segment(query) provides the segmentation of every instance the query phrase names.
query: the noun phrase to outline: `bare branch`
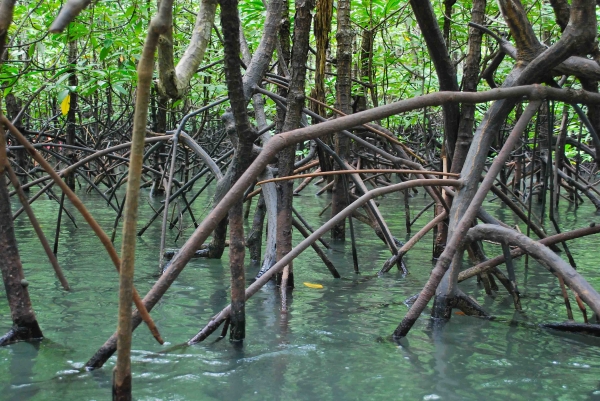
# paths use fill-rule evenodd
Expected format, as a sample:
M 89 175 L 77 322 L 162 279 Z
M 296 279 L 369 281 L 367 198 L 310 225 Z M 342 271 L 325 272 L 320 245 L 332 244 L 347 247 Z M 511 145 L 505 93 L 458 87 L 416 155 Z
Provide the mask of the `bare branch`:
M 79 14 L 79 13 L 91 3 L 91 0 L 69 0 L 63 7 L 49 28 L 49 32 L 54 33 L 58 33 L 63 31 Z

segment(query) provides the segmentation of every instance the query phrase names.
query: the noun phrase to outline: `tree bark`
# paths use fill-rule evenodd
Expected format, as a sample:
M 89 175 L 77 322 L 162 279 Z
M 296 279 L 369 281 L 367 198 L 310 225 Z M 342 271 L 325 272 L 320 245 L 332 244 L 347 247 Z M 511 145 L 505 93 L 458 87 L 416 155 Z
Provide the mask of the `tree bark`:
M 159 35 L 172 29 L 172 0 L 163 0 L 159 8 L 159 12 L 150 24 L 140 61 L 137 68 L 138 80 L 132 140 L 124 214 L 119 285 L 119 307 L 117 337 L 117 361 L 113 375 L 113 400 L 132 400 L 132 386 L 131 363 L 130 358 L 133 326 L 132 321 L 132 303 L 134 290 L 133 279 L 134 275 L 137 222 L 139 197 L 148 111 L 154 66 L 154 56 L 159 39 Z
M 315 85 L 311 95 L 315 99 L 321 103 L 325 103 L 325 80 L 326 52 L 329 46 L 329 34 L 331 30 L 331 26 L 333 11 L 333 0 L 318 0 L 316 6 L 317 10 L 314 19 L 314 33 L 316 44 L 315 76 L 314 81 Z M 317 103 L 313 103 L 311 110 L 325 118 L 327 112 L 325 107 Z
M 352 62 L 352 32 L 350 24 L 350 12 L 351 2 L 348 0 L 339 0 L 337 10 L 337 30 L 336 37 L 338 45 L 337 52 L 336 108 L 346 114 L 351 114 Z M 347 180 L 346 176 L 336 176 L 334 181 L 331 216 L 333 217 L 347 206 Z M 344 162 L 348 157 L 350 142 L 349 138 L 341 133 L 335 133 L 335 152 Z M 345 220 L 341 220 L 331 231 L 332 239 L 345 240 Z M 336 169 L 343 169 L 339 165 Z
M 471 104 L 463 104 L 461 112 L 456 144 L 450 171 L 456 173 L 460 172 L 472 140 L 475 110 L 475 105 Z M 469 51 L 466 59 L 465 64 L 462 82 L 462 90 L 466 92 L 476 92 L 479 79 L 479 66 L 481 58 L 481 46 L 483 34 L 480 30 L 470 27 L 469 30 Z M 471 15 L 471 21 L 480 25 L 484 23 L 485 16 L 486 0 L 474 0 Z
M 14 233 L 11 205 L 6 183 L 5 166 L 7 162 L 5 133 L 3 128 L 0 124 L 0 256 L 0 267 L 13 323 L 13 327 L 8 334 L 0 338 L 0 346 L 19 341 L 28 341 L 34 339 L 41 339 L 43 335 L 36 318 L 28 292 L 28 283 L 25 279 Z M 0 45 L 0 54 L 2 48 Z
M 287 108 L 285 120 L 283 127 L 283 133 L 300 127 L 301 117 L 305 99 L 304 89 L 305 87 L 306 65 L 308 57 L 309 38 L 312 19 L 311 11 L 314 7 L 314 0 L 297 0 L 294 24 L 294 35 L 291 60 L 291 74 L 287 102 Z M 292 249 L 292 213 L 293 191 L 293 181 L 289 180 L 281 182 L 278 186 L 277 229 L 277 260 L 279 260 Z M 291 145 L 278 154 L 278 171 L 280 176 L 290 176 L 294 170 L 295 152 L 295 145 Z M 285 292 L 288 286 L 293 287 L 293 271 L 290 264 L 288 268 L 289 272 L 287 279 L 281 282 L 281 292 Z
M 432 6 L 430 0 L 411 0 L 410 4 L 426 43 L 428 51 L 435 68 L 438 77 L 439 85 L 441 91 L 458 91 L 459 89 L 456 76 L 456 72 L 449 55 L 444 38 L 440 29 Z M 444 122 L 444 136 L 447 147 L 446 151 L 450 161 L 452 159 L 457 139 L 457 133 L 460 113 L 458 104 L 449 104 L 443 106 Z
M 216 0 L 201 0 L 190 42 L 183 55 L 176 66 L 174 66 L 173 51 L 173 37 L 172 28 L 160 38 L 158 48 L 158 57 L 159 89 L 162 95 L 166 95 L 173 99 L 178 99 L 184 96 L 189 86 L 191 79 L 196 72 L 201 63 L 210 40 L 212 28 L 216 12 L 216 8 L 217 4 Z
M 235 158 L 232 164 L 233 177 L 232 183 L 236 182 L 246 170 L 251 163 L 253 143 L 257 137 L 256 133 L 251 127 L 246 109 L 247 99 L 244 93 L 241 70 L 240 55 L 240 25 L 237 0 L 220 0 L 221 12 L 221 23 L 224 41 L 225 69 L 228 92 L 233 116 L 226 113 L 223 117 L 224 121 L 234 122 L 237 135 Z M 229 210 L 230 242 L 231 297 L 232 311 L 231 317 L 230 336 L 230 341 L 242 341 L 245 336 L 245 270 L 244 266 L 245 246 L 243 223 L 243 199 L 239 199 Z
M 69 92 L 70 99 L 69 109 L 67 113 L 66 140 L 66 145 L 75 145 L 76 131 L 76 118 L 78 94 L 74 91 Z M 75 67 L 77 63 L 77 40 L 70 40 L 69 45 L 68 62 L 70 66 L 68 82 L 70 87 L 77 87 L 78 83 Z M 65 177 L 67 184 L 71 190 L 75 190 L 75 174 L 70 174 Z M 72 164 L 76 162 L 76 153 L 72 150 L 67 150 L 66 155 Z

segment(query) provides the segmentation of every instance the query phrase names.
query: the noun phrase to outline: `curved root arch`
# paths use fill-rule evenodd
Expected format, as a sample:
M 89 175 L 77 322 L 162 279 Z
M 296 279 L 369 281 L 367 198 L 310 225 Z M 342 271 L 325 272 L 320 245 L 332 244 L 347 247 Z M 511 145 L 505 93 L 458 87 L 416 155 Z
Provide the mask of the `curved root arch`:
M 553 274 L 563 279 L 566 285 L 578 294 L 583 300 L 598 315 L 600 315 L 600 294 L 572 267 L 549 248 L 514 230 L 497 225 L 487 224 L 481 224 L 469 230 L 466 239 L 467 242 L 477 241 L 485 239 L 501 243 L 507 245 L 517 246 L 534 258 Z

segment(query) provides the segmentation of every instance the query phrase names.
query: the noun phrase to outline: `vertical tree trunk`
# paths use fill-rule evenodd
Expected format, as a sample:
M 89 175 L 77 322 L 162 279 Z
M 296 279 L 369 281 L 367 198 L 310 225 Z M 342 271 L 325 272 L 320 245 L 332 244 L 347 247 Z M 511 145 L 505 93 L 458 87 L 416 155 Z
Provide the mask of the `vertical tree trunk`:
M 67 115 L 66 138 L 66 143 L 69 145 L 75 145 L 76 129 L 77 97 L 77 92 L 72 91 L 68 94 L 70 95 L 69 109 Z M 77 63 L 77 41 L 72 39 L 69 43 L 69 47 L 68 62 L 71 67 L 69 71 L 69 76 L 68 80 L 69 86 L 74 87 L 78 86 L 78 80 L 75 67 Z M 65 177 L 67 184 L 71 190 L 75 190 L 75 174 L 70 174 Z M 72 150 L 67 150 L 65 153 L 72 164 L 76 162 L 76 152 Z
M 318 0 L 316 5 L 317 9 L 314 19 L 314 34 L 316 42 L 315 77 L 315 85 L 312 91 L 312 97 L 321 102 L 325 103 L 325 80 L 326 52 L 329 45 L 329 34 L 331 30 L 331 23 L 333 11 L 333 0 Z M 314 103 L 312 106 L 313 111 L 323 117 L 326 117 L 326 109 L 322 105 Z
M 261 193 L 258 200 L 254 214 L 252 228 L 246 240 L 246 244 L 249 249 L 251 261 L 258 263 L 261 261 L 262 247 L 262 237 L 263 229 L 266 213 L 266 206 L 263 194 Z
M 7 162 L 5 133 L 4 128 L 0 125 L 0 256 L 0 267 L 13 323 L 13 327 L 9 333 L 0 338 L 0 346 L 19 341 L 25 341 L 43 337 L 34 312 L 28 292 L 28 284 L 25 279 L 15 237 L 9 196 L 6 184 L 5 166 Z
M 360 73 L 361 81 L 372 85 L 373 73 L 372 69 L 373 51 L 373 45 L 375 32 L 371 29 L 365 29 L 362 33 L 360 63 Z M 367 109 L 367 95 L 369 91 L 366 86 L 362 86 L 360 93 L 355 103 L 356 105 L 354 108 L 353 112 L 359 112 Z M 374 108 L 377 106 L 377 101 L 374 95 L 373 87 L 370 88 Z
M 441 91 L 459 91 L 458 87 L 455 68 L 450 59 L 447 47 L 440 29 L 430 1 L 428 0 L 411 0 L 410 3 L 427 46 L 429 54 L 434 65 L 438 77 L 439 85 Z M 449 160 L 452 160 L 455 146 L 460 114 L 458 104 L 454 103 L 442 106 L 444 117 L 444 135 L 446 146 L 446 150 Z
M 312 97 L 318 101 L 324 103 L 326 99 L 325 86 L 326 59 L 327 51 L 329 47 L 329 35 L 331 30 L 333 10 L 333 0 L 317 0 L 317 10 L 314 19 L 314 34 L 316 41 L 315 80 L 315 86 L 312 91 Z M 332 169 L 330 158 L 320 147 L 317 147 L 317 154 L 320 166 L 322 171 L 331 171 Z M 312 111 L 325 118 L 327 114 L 326 108 L 319 104 L 312 102 Z M 326 143 L 332 140 L 323 138 Z M 318 123 L 313 118 L 313 124 Z
M 447 49 L 450 49 L 450 38 L 451 26 L 452 8 L 457 0 L 444 0 L 444 15 L 443 34 Z
M 37 338 L 42 338 L 43 336 L 32 307 L 27 288 L 28 284 L 24 276 L 15 238 L 9 196 L 6 185 L 5 166 L 8 162 L 6 151 L 7 144 L 4 127 L 0 124 L 0 267 L 14 327 L 4 336 L 0 338 L 0 345 Z M 2 63 L 8 29 L 12 22 L 15 0 L 5 0 L 0 3 L 0 64 Z M 2 113 L 0 108 L 0 117 Z
M 426 0 L 421 1 L 411 0 L 410 3 L 424 38 L 439 81 L 440 90 L 459 91 L 455 70 L 450 58 L 446 41 L 449 37 L 450 21 L 447 15 L 444 22 L 444 29 L 449 31 L 443 35 L 440 29 L 430 1 Z M 443 151 L 447 157 L 447 161 L 451 164 L 457 140 L 457 134 L 460 113 L 458 104 L 447 104 L 443 106 L 444 122 L 444 140 Z M 448 232 L 448 227 L 446 223 L 442 223 L 437 227 L 434 248 L 434 258 L 439 257 L 444 250 Z M 438 203 L 435 210 L 439 214 L 443 210 L 443 206 Z M 451 10 L 452 1 L 446 1 L 446 11 Z
M 251 161 L 253 143 L 257 136 L 250 124 L 247 113 L 240 66 L 240 47 L 239 38 L 240 26 L 237 0 L 221 0 L 221 23 L 224 40 L 224 56 L 226 78 L 230 102 L 233 115 L 226 113 L 223 117 L 226 122 L 234 123 L 238 138 L 233 166 L 233 179 L 231 183 L 235 183 L 247 168 Z M 245 336 L 245 276 L 244 261 L 245 251 L 243 221 L 243 199 L 239 199 L 229 211 L 230 237 L 230 246 L 229 250 L 231 277 L 231 316 L 230 341 L 242 341 Z
M 133 325 L 132 320 L 132 305 L 134 290 L 133 282 L 134 274 L 137 224 L 139 197 L 144 151 L 144 140 L 146 133 L 146 126 L 148 119 L 148 112 L 154 66 L 154 56 L 160 34 L 171 28 L 172 24 L 172 9 L 173 5 L 171 0 L 164 0 L 160 6 L 157 15 L 150 24 L 140 60 L 137 68 L 138 80 L 137 84 L 130 160 L 123 222 L 120 271 L 119 280 L 119 308 L 117 338 L 117 362 L 113 374 L 113 400 L 126 401 L 132 400 L 131 349 Z
M 282 22 L 279 28 L 278 34 L 281 47 L 281 54 L 279 55 L 278 74 L 284 76 L 287 70 L 290 62 L 291 54 L 290 40 L 291 36 L 290 30 L 289 9 L 289 0 L 283 0 Z M 276 125 L 276 132 L 282 132 L 285 119 L 286 109 L 277 104 Z M 278 85 L 277 92 L 281 97 L 287 97 L 288 90 Z M 285 66 L 280 65 L 281 61 L 285 63 Z
M 471 104 L 463 104 L 460 119 L 456 144 L 451 168 L 451 172 L 459 173 L 461 171 L 472 140 L 474 123 L 475 105 Z M 476 92 L 479 80 L 479 66 L 481 58 L 481 46 L 483 33 L 481 30 L 471 27 L 469 34 L 469 50 L 465 64 L 462 82 L 462 89 L 466 92 Z M 474 0 L 472 9 L 471 20 L 475 24 L 483 25 L 485 16 L 486 0 Z
M 5 98 L 5 100 L 7 115 L 6 115 L 9 120 L 14 120 L 20 111 L 21 107 L 19 99 L 16 98 L 13 93 L 9 93 Z M 23 169 L 23 170 L 27 171 L 29 166 L 28 160 L 27 153 L 25 149 L 19 149 L 14 151 L 16 158 L 17 165 Z M 21 185 L 27 184 L 28 178 L 27 174 L 22 171 L 16 171 L 18 178 Z M 18 121 L 14 123 L 18 127 L 22 126 Z M 29 192 L 29 187 L 25 187 L 24 191 Z
M 306 66 L 308 55 L 310 28 L 312 20 L 311 11 L 315 5 L 313 0 L 297 0 L 294 27 L 294 36 L 291 63 L 291 73 L 286 115 L 283 133 L 300 127 L 300 121 L 305 99 L 304 90 L 305 86 Z M 292 218 L 293 180 L 282 181 L 278 186 L 277 225 L 277 261 L 292 250 Z M 292 174 L 295 160 L 295 146 L 290 146 L 279 153 L 279 176 L 288 176 Z M 288 275 L 284 274 L 281 284 L 281 290 L 284 295 L 288 286 L 293 287 L 293 272 L 290 264 L 288 268 Z
M 352 32 L 350 24 L 350 0 L 339 0 L 337 10 L 337 29 L 336 38 L 338 43 L 337 52 L 337 70 L 336 97 L 337 109 L 347 114 L 351 114 L 351 88 L 352 84 L 351 80 L 352 54 Z M 347 205 L 347 194 L 343 188 L 346 188 L 345 181 L 347 179 L 345 175 L 335 177 L 333 190 L 332 207 L 331 215 L 334 216 L 344 209 Z M 344 162 L 348 156 L 350 141 L 348 137 L 338 132 L 335 136 L 335 151 Z M 345 219 L 333 227 L 331 231 L 332 238 L 341 240 L 345 240 Z M 340 165 L 337 168 L 341 169 Z
M 167 109 L 169 102 L 168 97 L 159 93 L 157 97 L 156 126 L 156 132 L 161 133 L 165 133 L 167 129 Z M 161 154 L 164 150 L 164 143 L 159 145 L 153 157 L 153 168 L 160 171 L 161 167 L 166 170 L 165 159 Z M 151 194 L 158 197 L 164 193 L 164 187 L 162 181 L 162 174 L 155 174 L 151 191 Z

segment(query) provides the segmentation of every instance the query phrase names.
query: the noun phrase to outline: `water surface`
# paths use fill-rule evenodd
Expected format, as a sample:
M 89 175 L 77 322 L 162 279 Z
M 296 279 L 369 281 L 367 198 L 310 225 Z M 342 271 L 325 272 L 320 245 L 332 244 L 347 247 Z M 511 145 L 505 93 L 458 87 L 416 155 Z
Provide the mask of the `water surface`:
M 273 285 L 260 290 L 247 304 L 247 338 L 242 347 L 211 337 L 205 342 L 191 347 L 178 346 L 198 332 L 211 317 L 227 305 L 229 284 L 227 251 L 222 260 L 193 259 L 151 314 L 167 343 L 160 347 L 142 325 L 134 333 L 132 364 L 135 400 L 364 400 L 415 399 L 419 400 L 540 399 L 600 399 L 600 339 L 539 329 L 539 323 L 565 321 L 566 315 L 557 281 L 540 265 L 531 261 L 526 269 L 522 258 L 517 262 L 518 282 L 522 295 L 523 312 L 515 313 L 510 296 L 501 289 L 493 299 L 473 280 L 460 284 L 463 290 L 477 299 L 497 319 L 492 321 L 456 315 L 442 328 L 435 329 L 425 314 L 400 346 L 388 338 L 409 308 L 402 301 L 420 291 L 431 269 L 431 234 L 427 235 L 405 258 L 410 272 L 405 278 L 395 269 L 381 278 L 375 275 L 390 254 L 369 228 L 356 221 L 360 275 L 354 274 L 349 242 L 334 244 L 336 249 L 327 253 L 344 278 L 334 280 L 310 248 L 294 264 L 297 286 L 290 298 L 289 314 L 281 315 L 279 295 Z M 116 360 L 113 356 L 102 369 L 87 373 L 81 367 L 116 329 L 118 277 L 105 251 L 73 207 L 69 206 L 79 227 L 63 217 L 58 258 L 73 291 L 63 292 L 25 216 L 16 220 L 16 233 L 34 307 L 46 339 L 37 344 L 22 343 L 0 348 L 0 400 L 104 400 L 110 398 L 112 370 Z M 138 241 L 135 284 L 143 296 L 156 280 L 160 223 L 156 222 Z M 570 242 L 580 272 L 600 290 L 598 262 L 600 235 Z M 406 240 L 402 194 L 393 194 L 380 200 L 384 216 L 396 236 Z M 558 214 L 563 231 L 581 227 L 598 220 L 588 203 L 575 211 L 564 202 Z M 329 202 L 327 196 L 313 197 L 314 187 L 308 187 L 294 204 L 314 226 L 325 220 L 317 214 Z M 98 196 L 78 193 L 107 232 L 111 231 L 115 213 Z M 51 200 L 38 200 L 33 207 L 49 240 L 53 239 L 58 206 Z M 511 212 L 494 202 L 486 202 L 486 208 L 511 225 L 518 222 Z M 141 204 L 143 225 L 161 199 L 150 199 L 144 191 Z M 0 304 L 0 333 L 10 329 L 9 308 L 4 300 Z M 207 213 L 211 193 L 196 202 L 194 211 L 197 218 Z M 421 193 L 410 200 L 413 216 L 428 202 Z M 180 246 L 194 228 L 189 226 L 175 245 L 176 230 L 170 233 L 169 246 Z M 433 217 L 428 211 L 415 223 L 415 232 Z M 502 253 L 499 247 L 486 244 L 489 257 Z M 323 284 L 323 289 L 306 288 L 302 282 Z M 259 267 L 248 265 L 248 283 Z M 579 322 L 582 315 L 574 311 Z

